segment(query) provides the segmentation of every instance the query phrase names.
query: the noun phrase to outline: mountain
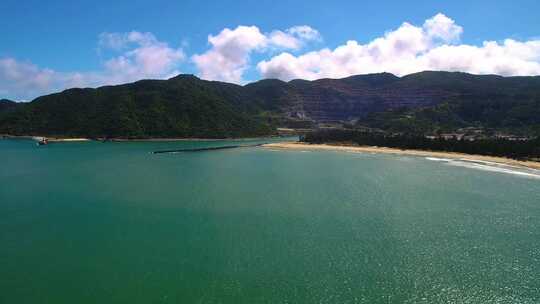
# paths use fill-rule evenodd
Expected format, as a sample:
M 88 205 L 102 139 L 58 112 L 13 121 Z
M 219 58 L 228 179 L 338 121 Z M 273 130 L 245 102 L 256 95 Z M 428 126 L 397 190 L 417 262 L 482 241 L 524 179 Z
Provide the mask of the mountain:
M 413 87 L 420 91 L 437 91 L 441 93 L 441 98 L 437 99 L 432 105 L 426 105 L 395 107 L 388 108 L 384 111 L 372 111 L 359 119 L 358 124 L 396 132 L 424 133 L 441 132 L 449 132 L 460 128 L 475 127 L 504 131 L 524 135 L 540 135 L 540 77 L 504 77 L 493 75 L 474 75 L 463 73 L 433 72 L 423 72 L 403 77 L 398 84 L 401 88 L 406 87 Z
M 457 72 L 444 72 L 426 71 L 405 76 L 401 78 L 388 73 L 360 75 L 339 79 L 322 79 L 313 81 L 295 80 L 285 83 L 279 83 L 274 80 L 264 80 L 247 85 L 253 91 L 264 92 L 268 98 L 265 103 L 275 102 L 280 105 L 283 113 L 289 117 L 313 120 L 317 122 L 333 122 L 356 121 L 358 125 L 391 131 L 429 133 L 439 131 L 448 131 L 471 126 L 497 129 L 525 134 L 540 134 L 540 77 L 505 77 L 493 75 L 475 75 Z
M 475 75 L 457 72 L 441 72 L 427 71 L 400 77 L 387 73 L 360 75 L 340 79 L 294 80 L 287 82 L 269 78 L 242 86 L 222 82 L 206 81 L 191 75 L 182 75 L 166 80 L 144 80 L 128 84 L 90 89 L 72 89 L 38 98 L 0 115 L 0 133 L 100 137 L 235 137 L 272 134 L 275 127 L 311 128 L 318 123 L 339 122 L 355 123 L 359 127 L 368 127 L 400 132 L 431 133 L 473 126 L 506 130 L 526 134 L 540 134 L 540 77 L 504 77 L 493 75 Z
M 133 138 L 156 137 L 206 137 L 211 138 L 240 137 L 264 135 L 272 133 L 272 128 L 257 115 L 260 111 L 256 102 L 251 102 L 241 86 L 225 83 L 204 81 L 190 75 L 181 75 L 167 80 L 144 80 L 122 85 L 101 87 L 96 89 L 71 89 L 58 93 L 40 97 L 3 116 L 0 120 L 0 132 L 16 135 L 36 135 L 84 137 L 128 137 Z
M 0 99 L 0 113 L 10 110 L 14 109 L 16 108 L 18 104 L 16 102 L 6 99 Z
M 421 72 L 399 78 L 389 73 L 361 75 L 338 79 L 322 79 L 314 81 L 295 80 L 274 88 L 271 92 L 275 94 L 279 89 L 286 92 L 280 95 L 279 104 L 285 105 L 284 112 L 291 116 L 305 117 L 318 121 L 346 121 L 365 117 L 371 113 L 403 108 L 419 108 L 435 106 L 447 101 L 495 99 L 520 102 L 524 100 L 538 99 L 540 95 L 540 77 L 505 77 L 489 75 L 473 75 L 464 73 L 444 72 Z M 263 80 L 246 86 L 248 87 L 269 87 L 272 80 Z M 273 94 L 269 94 L 270 98 L 275 99 Z

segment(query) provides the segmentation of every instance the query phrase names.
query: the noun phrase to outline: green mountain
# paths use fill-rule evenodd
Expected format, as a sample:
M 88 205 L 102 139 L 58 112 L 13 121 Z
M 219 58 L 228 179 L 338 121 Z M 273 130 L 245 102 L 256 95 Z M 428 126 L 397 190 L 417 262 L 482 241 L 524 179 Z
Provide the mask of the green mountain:
M 448 131 L 471 126 L 509 131 L 522 134 L 540 134 L 540 76 L 528 77 L 504 77 L 492 75 L 474 75 L 456 72 L 433 72 L 427 71 L 400 77 L 386 73 L 351 76 L 343 79 L 293 80 L 288 82 L 272 79 L 262 80 L 242 86 L 227 83 L 202 80 L 190 75 L 182 75 L 166 80 L 144 80 L 128 84 L 90 89 L 73 89 L 37 98 L 29 103 L 12 105 L 8 101 L 7 111 L 0 108 L 0 133 L 32 135 L 106 137 L 237 137 L 273 134 L 276 127 L 310 128 L 319 123 L 337 122 L 398 132 L 425 133 Z
M 9 110 L 12 110 L 16 108 L 18 104 L 16 102 L 6 99 L 0 99 L 0 114 Z
M 505 96 L 467 96 L 448 100 L 435 106 L 415 108 L 401 108 L 371 113 L 357 122 L 357 126 L 363 126 L 380 129 L 392 132 L 404 132 L 416 134 L 441 133 L 448 133 L 460 129 L 472 127 L 485 129 L 491 133 L 500 132 L 528 136 L 540 136 L 540 98 L 524 97 L 520 99 L 509 98 Z
M 422 90 L 442 90 L 447 93 L 433 105 L 410 107 L 405 106 L 389 108 L 383 111 L 374 111 L 361 118 L 356 124 L 396 132 L 424 133 L 445 132 L 450 132 L 460 128 L 476 127 L 524 135 L 540 135 L 540 77 L 504 77 L 492 75 L 481 76 L 462 73 L 434 72 L 424 72 L 403 77 L 398 84 L 403 87 L 416 87 Z
M 257 86 L 265 89 L 268 96 L 280 105 L 283 113 L 290 117 L 309 119 L 319 122 L 353 122 L 358 126 L 374 128 L 395 132 L 428 133 L 450 131 L 466 127 L 479 127 L 527 135 L 540 135 L 540 77 L 504 77 L 493 75 L 474 75 L 457 72 L 440 72 L 426 71 L 405 76 L 400 78 L 388 73 L 360 75 L 339 79 L 323 79 L 314 81 L 296 80 L 283 84 L 279 84 L 272 80 L 264 80 L 247 86 Z M 286 93 L 278 94 L 281 90 Z
M 273 130 L 258 114 L 260 110 L 257 102 L 252 102 L 240 86 L 226 83 L 203 81 L 191 75 L 181 75 L 168 80 L 144 80 L 122 85 L 101 87 L 96 89 L 71 89 L 58 93 L 40 97 L 27 104 L 22 104 L 14 111 L 2 116 L 0 120 L 0 132 L 16 135 L 30 135 L 102 137 L 128 137 L 133 138 L 156 137 L 197 137 L 214 138 L 255 136 L 270 134 Z

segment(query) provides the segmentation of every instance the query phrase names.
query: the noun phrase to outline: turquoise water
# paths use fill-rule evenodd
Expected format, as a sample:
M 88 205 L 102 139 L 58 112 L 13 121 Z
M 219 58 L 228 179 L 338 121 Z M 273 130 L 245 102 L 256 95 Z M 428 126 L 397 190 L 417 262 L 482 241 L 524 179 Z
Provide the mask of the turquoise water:
M 328 152 L 273 151 L 263 148 L 246 148 L 206 152 L 152 155 L 154 150 L 225 144 L 232 142 L 119 143 L 64 143 L 38 147 L 26 140 L 0 140 L 0 303 L 390 303 L 540 303 L 540 179 L 455 166 L 418 157 Z

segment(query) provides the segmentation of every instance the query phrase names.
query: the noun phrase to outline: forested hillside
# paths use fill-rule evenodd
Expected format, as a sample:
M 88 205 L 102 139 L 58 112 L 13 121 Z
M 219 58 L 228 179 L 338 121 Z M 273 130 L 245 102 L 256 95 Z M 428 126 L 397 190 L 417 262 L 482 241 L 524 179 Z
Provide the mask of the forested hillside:
M 486 128 L 530 136 L 540 134 L 540 77 L 504 77 L 492 75 L 476 75 L 454 72 L 422 72 L 400 77 L 386 73 L 351 76 L 343 79 L 293 80 L 288 82 L 272 79 L 262 80 L 242 86 L 233 84 L 203 80 L 191 75 L 182 75 L 166 80 L 144 80 L 123 85 L 69 90 L 36 98 L 33 102 L 16 104 L 8 101 L 0 101 L 0 133 L 19 135 L 78 136 L 93 137 L 208 137 L 212 138 L 253 136 L 274 134 L 276 127 L 311 128 L 320 123 L 345 123 L 353 126 L 375 128 L 391 132 L 426 134 L 437 132 L 449 132 L 458 128 L 473 127 Z

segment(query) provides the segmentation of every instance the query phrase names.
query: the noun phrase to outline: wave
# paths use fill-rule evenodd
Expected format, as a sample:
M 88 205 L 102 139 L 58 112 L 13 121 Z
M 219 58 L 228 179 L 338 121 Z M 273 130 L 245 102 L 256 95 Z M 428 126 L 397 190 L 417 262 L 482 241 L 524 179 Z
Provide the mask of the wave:
M 526 168 L 518 166 L 510 165 L 487 161 L 480 160 L 462 159 L 452 159 L 429 157 L 424 158 L 431 161 L 443 162 L 449 165 L 474 169 L 492 172 L 501 173 L 511 174 L 526 177 L 540 179 L 540 170 Z
M 513 168 L 516 166 L 510 166 L 509 168 L 505 168 L 505 166 L 499 165 L 487 165 L 471 162 L 453 161 L 448 163 L 451 165 L 458 166 L 487 171 L 493 172 L 504 173 L 522 176 L 540 179 L 540 172 L 537 170 L 529 169 L 525 169 L 517 170 Z
M 527 169 L 521 166 L 520 166 L 505 164 L 494 162 L 482 160 L 470 159 L 460 159 L 460 161 L 488 165 L 496 166 L 501 167 L 506 167 L 520 169 Z M 531 169 L 529 170 L 533 170 L 535 169 Z M 539 170 L 534 170 L 537 171 Z
M 452 159 L 444 158 L 428 157 L 425 158 L 425 159 L 433 161 L 447 162 L 452 161 Z

